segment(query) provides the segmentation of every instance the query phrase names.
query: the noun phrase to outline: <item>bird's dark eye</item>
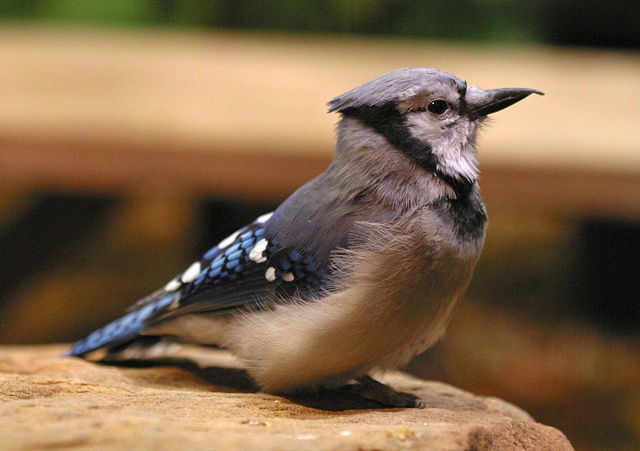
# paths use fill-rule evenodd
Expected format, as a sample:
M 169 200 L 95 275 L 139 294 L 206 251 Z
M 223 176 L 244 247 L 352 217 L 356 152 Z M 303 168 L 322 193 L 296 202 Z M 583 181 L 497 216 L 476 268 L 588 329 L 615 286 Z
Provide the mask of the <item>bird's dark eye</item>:
M 443 100 L 437 99 L 439 100 L 434 100 L 429 103 L 427 108 L 429 112 L 433 114 L 440 115 L 444 113 L 448 110 L 449 106 L 447 102 Z

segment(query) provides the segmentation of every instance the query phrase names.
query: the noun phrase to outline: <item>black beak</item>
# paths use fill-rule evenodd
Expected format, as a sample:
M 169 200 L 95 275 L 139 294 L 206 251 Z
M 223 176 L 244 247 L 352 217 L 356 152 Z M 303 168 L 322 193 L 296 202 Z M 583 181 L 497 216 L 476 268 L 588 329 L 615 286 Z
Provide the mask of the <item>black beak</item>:
M 534 93 L 541 95 L 545 94 L 537 90 L 525 88 L 505 88 L 499 89 L 485 90 L 477 89 L 469 91 L 466 99 L 468 116 L 472 119 L 477 119 L 501 110 L 521 100 Z

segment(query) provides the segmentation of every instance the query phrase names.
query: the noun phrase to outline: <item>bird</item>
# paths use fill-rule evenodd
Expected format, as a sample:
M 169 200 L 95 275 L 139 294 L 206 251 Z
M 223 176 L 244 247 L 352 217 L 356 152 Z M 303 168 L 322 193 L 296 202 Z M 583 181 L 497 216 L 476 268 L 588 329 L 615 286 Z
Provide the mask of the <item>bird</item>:
M 488 215 L 478 187 L 477 134 L 488 116 L 540 91 L 526 88 L 482 89 L 435 68 L 402 68 L 386 73 L 329 101 L 327 111 L 339 114 L 335 155 L 325 171 L 298 189 L 272 212 L 264 214 L 218 243 L 163 287 L 135 303 L 126 314 L 74 344 L 67 356 L 86 357 L 96 350 L 107 350 L 107 356 L 142 357 L 160 337 L 173 337 L 186 342 L 229 349 L 240 359 L 250 377 L 263 391 L 275 393 L 302 393 L 351 387 L 353 393 L 391 407 L 425 407 L 426 402 L 413 394 L 398 392 L 369 375 L 401 367 L 441 338 L 455 306 L 469 285 L 484 243 Z

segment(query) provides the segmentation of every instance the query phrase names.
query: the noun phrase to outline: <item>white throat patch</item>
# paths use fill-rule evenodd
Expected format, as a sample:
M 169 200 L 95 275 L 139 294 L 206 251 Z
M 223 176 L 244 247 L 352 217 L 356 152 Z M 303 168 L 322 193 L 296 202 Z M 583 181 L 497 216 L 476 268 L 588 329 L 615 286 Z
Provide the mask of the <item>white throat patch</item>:
M 437 169 L 445 174 L 459 179 L 476 180 L 478 176 L 476 153 L 474 145 L 477 125 L 471 121 L 464 118 L 436 121 L 426 112 L 406 114 L 406 124 L 413 137 L 431 147 L 433 153 L 437 158 L 438 164 Z

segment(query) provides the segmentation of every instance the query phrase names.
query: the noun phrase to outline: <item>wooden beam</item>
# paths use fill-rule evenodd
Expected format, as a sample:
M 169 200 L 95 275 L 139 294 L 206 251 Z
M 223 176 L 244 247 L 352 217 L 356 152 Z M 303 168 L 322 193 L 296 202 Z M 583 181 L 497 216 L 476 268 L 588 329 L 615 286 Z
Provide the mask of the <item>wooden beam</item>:
M 496 199 L 496 205 L 544 208 L 559 199 L 558 211 L 619 211 L 640 215 L 640 128 L 636 127 L 640 111 L 640 60 L 637 53 L 530 47 L 476 46 L 438 42 L 308 35 L 302 36 L 250 33 L 146 30 L 141 32 L 3 24 L 0 34 L 0 66 L 4 68 L 0 88 L 0 176 L 4 182 L 18 186 L 120 191 L 155 185 L 194 192 L 259 198 L 281 198 L 326 167 L 333 153 L 336 116 L 326 114 L 325 101 L 392 68 L 412 66 L 434 66 L 454 73 L 481 87 L 527 86 L 546 91 L 545 98 L 534 97 L 495 115 L 496 124 L 478 138 L 486 197 Z

